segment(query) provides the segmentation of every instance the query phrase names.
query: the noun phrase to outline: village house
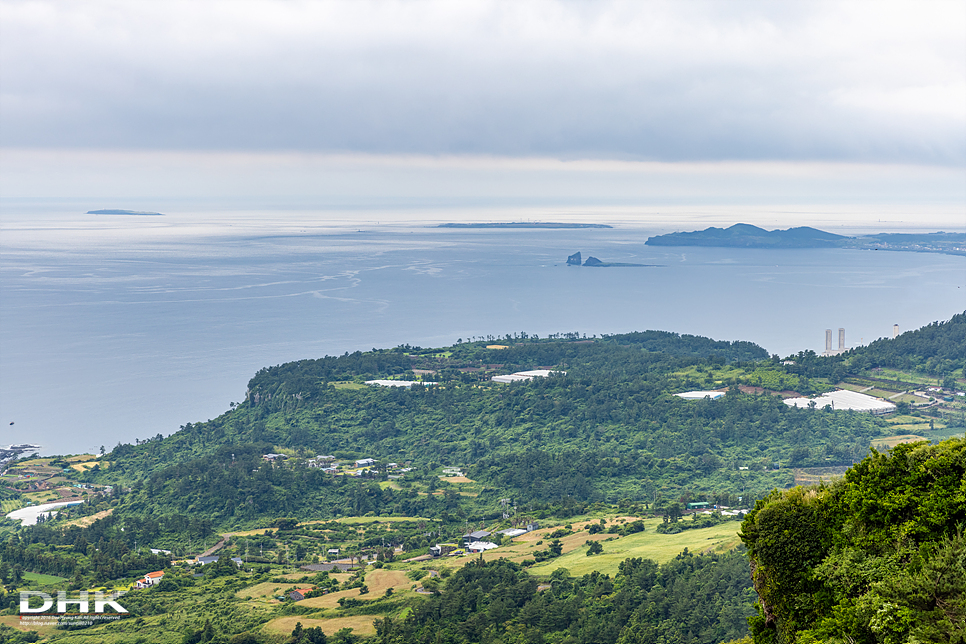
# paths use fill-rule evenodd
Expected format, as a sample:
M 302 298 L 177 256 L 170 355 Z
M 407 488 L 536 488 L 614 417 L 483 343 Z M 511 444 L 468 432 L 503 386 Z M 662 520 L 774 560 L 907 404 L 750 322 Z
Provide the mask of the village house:
M 209 556 L 200 556 L 196 557 L 195 562 L 196 564 L 205 565 L 214 563 L 218 561 L 220 557 L 219 555 L 213 555 Z M 240 568 L 243 564 L 243 560 L 238 557 L 232 557 L 230 560 L 234 563 Z
M 305 599 L 306 595 L 311 592 L 314 588 L 300 588 L 296 589 L 292 589 L 289 593 L 288 596 L 293 600 L 297 602 Z
M 164 571 L 157 571 L 155 572 L 147 573 L 143 578 L 135 582 L 135 588 L 140 589 L 147 588 L 160 583 L 164 575 Z

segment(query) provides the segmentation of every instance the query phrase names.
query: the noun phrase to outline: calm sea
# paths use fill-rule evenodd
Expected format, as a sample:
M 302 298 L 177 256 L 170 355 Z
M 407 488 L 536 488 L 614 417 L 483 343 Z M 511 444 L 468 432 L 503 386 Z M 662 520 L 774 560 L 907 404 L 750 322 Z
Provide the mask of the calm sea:
M 44 445 L 44 453 L 73 453 L 176 431 L 181 424 L 213 418 L 244 397 L 247 380 L 261 367 L 298 359 L 404 344 L 438 346 L 473 337 L 520 332 L 541 335 L 574 331 L 588 335 L 654 329 L 754 341 L 780 356 L 824 346 L 824 329 L 845 327 L 849 347 L 890 334 L 895 322 L 905 331 L 966 310 L 966 259 L 930 254 L 821 250 L 788 251 L 646 247 L 644 240 L 672 226 L 623 224 L 611 229 L 561 230 L 452 230 L 403 221 L 366 221 L 302 212 L 206 216 L 120 217 L 57 214 L 5 217 L 0 260 L 0 443 L 28 441 Z M 567 256 L 577 251 L 608 261 L 657 264 L 647 268 L 579 268 L 564 266 Z M 679 220 L 672 228 L 689 229 Z

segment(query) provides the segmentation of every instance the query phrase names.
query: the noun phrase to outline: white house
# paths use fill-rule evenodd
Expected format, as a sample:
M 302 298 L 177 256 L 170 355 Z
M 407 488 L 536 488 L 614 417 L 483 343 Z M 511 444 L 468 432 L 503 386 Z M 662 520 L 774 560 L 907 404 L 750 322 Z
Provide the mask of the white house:
M 164 571 L 157 571 L 146 574 L 142 579 L 135 581 L 135 588 L 140 589 L 147 588 L 160 583 L 164 575 Z

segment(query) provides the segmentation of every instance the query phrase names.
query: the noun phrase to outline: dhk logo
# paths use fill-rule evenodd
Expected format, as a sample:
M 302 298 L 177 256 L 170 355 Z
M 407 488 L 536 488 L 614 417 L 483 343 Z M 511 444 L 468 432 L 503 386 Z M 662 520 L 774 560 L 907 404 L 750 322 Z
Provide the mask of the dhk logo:
M 46 593 L 37 591 L 20 591 L 20 603 L 19 610 L 21 614 L 32 614 L 43 613 L 51 609 L 54 605 L 54 598 Z M 59 591 L 57 595 L 57 613 L 67 613 L 69 605 L 76 606 L 76 613 L 90 613 L 89 593 L 87 591 L 79 592 L 77 598 L 69 599 L 65 591 Z M 106 607 L 110 607 L 119 613 L 128 613 L 126 609 L 114 600 L 105 598 L 104 593 L 95 590 L 94 597 L 94 613 L 103 613 Z M 40 606 L 31 607 L 31 598 L 39 598 L 42 602 Z

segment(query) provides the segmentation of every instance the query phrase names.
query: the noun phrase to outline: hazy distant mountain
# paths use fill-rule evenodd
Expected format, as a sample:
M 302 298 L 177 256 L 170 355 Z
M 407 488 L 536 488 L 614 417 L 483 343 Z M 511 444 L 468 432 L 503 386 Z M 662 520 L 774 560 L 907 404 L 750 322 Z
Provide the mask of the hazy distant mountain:
M 809 227 L 801 227 L 769 231 L 753 225 L 740 223 L 727 228 L 710 227 L 702 231 L 673 233 L 649 238 L 645 244 L 655 246 L 697 246 L 763 248 L 813 248 L 836 247 L 849 238 Z

